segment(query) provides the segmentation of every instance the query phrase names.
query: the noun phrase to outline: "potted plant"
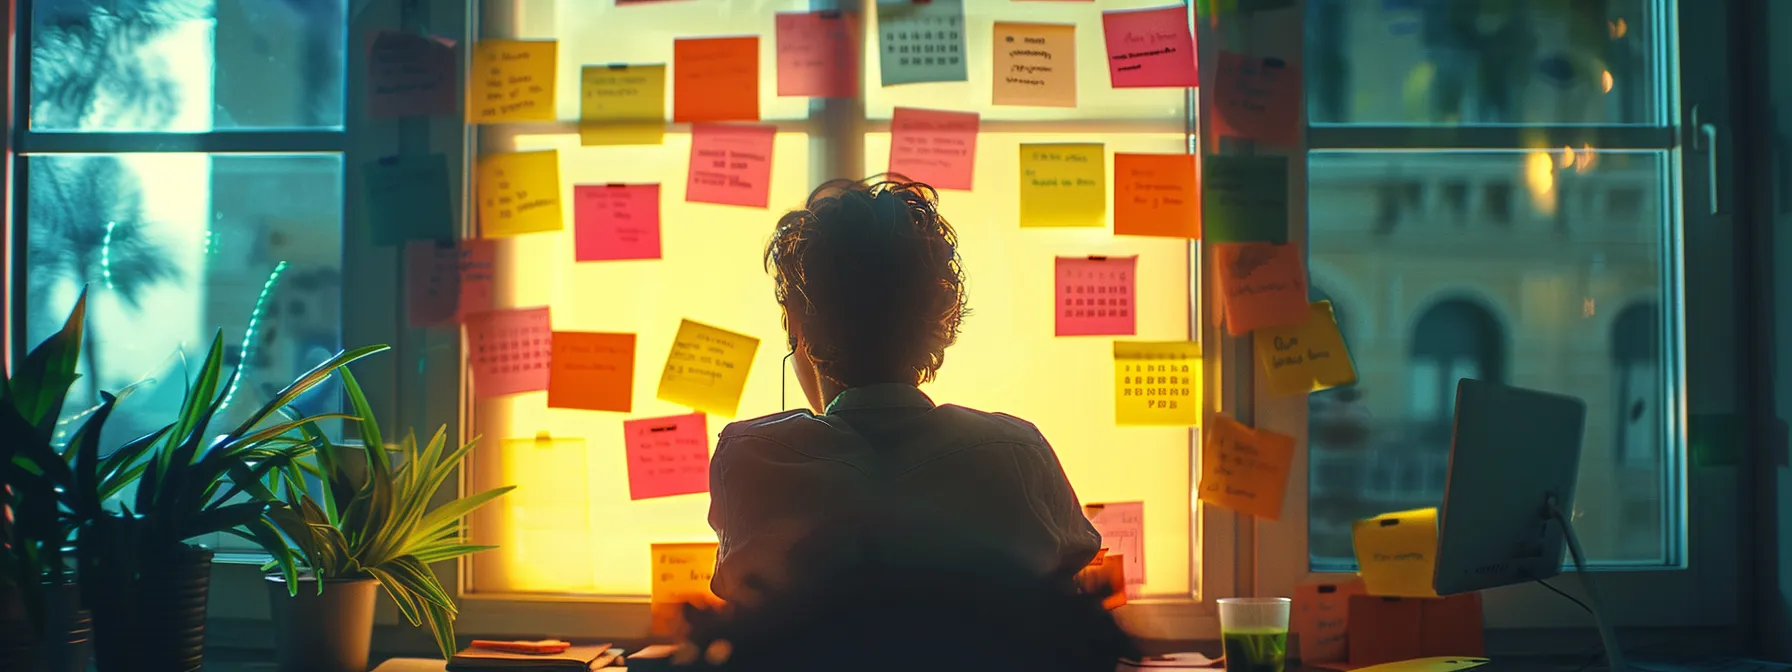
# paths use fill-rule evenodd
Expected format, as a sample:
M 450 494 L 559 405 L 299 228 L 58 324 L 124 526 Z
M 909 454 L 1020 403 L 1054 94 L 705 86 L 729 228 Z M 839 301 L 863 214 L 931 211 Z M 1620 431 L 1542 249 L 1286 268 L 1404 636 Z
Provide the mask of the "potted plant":
M 456 606 L 428 565 L 492 548 L 467 544 L 462 533 L 463 517 L 514 488 L 510 485 L 451 501 L 431 509 L 430 502 L 476 442 L 450 448 L 444 426 L 422 447 L 411 434 L 396 445 L 396 461 L 385 449 L 379 424 L 353 374 L 345 366 L 340 373 L 358 426 L 363 450 L 333 443 L 310 422 L 299 426 L 315 449 L 315 464 L 301 463 L 268 476 L 267 488 L 279 491 L 287 506 L 269 510 L 269 517 L 292 542 L 293 562 L 306 571 L 296 579 L 291 572 L 268 577 L 280 668 L 284 672 L 359 672 L 367 668 L 376 586 L 383 587 L 412 626 L 428 627 L 445 659 L 456 653 L 453 625 Z

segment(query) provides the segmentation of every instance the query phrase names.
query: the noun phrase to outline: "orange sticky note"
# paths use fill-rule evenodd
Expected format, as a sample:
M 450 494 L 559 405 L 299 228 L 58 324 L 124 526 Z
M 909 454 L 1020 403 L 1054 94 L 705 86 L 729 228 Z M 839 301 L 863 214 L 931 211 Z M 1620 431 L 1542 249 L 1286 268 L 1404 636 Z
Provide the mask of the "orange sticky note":
M 551 335 L 551 359 L 547 386 L 549 407 L 603 411 L 630 412 L 632 408 L 632 391 L 636 335 L 629 333 L 556 332 Z
M 759 120 L 759 37 L 741 37 L 676 39 L 674 45 L 674 121 L 682 123 Z
M 467 116 L 470 124 L 487 124 L 552 121 L 556 118 L 556 80 L 557 42 L 486 39 L 477 43 L 474 47 L 469 75 Z
M 1074 24 L 1050 24 L 1005 22 L 997 21 L 993 27 L 993 66 L 992 103 L 998 105 L 1058 107 L 1076 107 L 1077 95 Z
M 1362 580 L 1354 578 L 1346 581 L 1302 584 L 1296 586 L 1292 599 L 1291 632 L 1298 638 L 1301 663 L 1308 665 L 1347 660 L 1349 652 L 1348 645 L 1349 602 L 1352 595 L 1365 594 Z
M 1198 488 L 1200 501 L 1269 520 L 1279 520 L 1293 457 L 1294 441 L 1292 437 L 1265 430 L 1250 428 L 1222 414 L 1216 414 L 1206 429 L 1206 439 L 1200 456 L 1202 476 Z
M 1127 154 L 1115 153 L 1115 179 L 1114 214 L 1116 234 L 1197 239 L 1201 238 L 1200 201 L 1196 156 L 1188 154 Z
M 1298 144 L 1302 77 L 1299 66 L 1274 57 L 1256 57 L 1221 50 L 1218 56 L 1218 71 L 1215 77 L 1213 103 L 1215 130 L 1220 136 L 1235 137 L 1252 140 L 1274 147 L 1291 147 Z
M 1224 302 L 1223 319 L 1230 334 L 1240 337 L 1258 328 L 1299 325 L 1309 316 L 1308 285 L 1300 248 L 1292 244 L 1240 243 L 1216 245 L 1218 283 Z
M 664 543 L 651 545 L 650 633 L 656 635 L 672 635 L 682 622 L 682 603 L 716 604 L 721 601 L 709 588 L 716 564 L 718 543 Z

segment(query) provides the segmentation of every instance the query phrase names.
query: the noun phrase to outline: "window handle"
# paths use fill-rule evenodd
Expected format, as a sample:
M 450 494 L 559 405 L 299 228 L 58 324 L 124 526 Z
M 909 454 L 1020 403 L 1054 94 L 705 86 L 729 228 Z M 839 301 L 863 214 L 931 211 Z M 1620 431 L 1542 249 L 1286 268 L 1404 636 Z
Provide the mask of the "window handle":
M 1719 197 L 1719 183 L 1718 130 L 1715 124 L 1700 121 L 1699 107 L 1695 104 L 1690 113 L 1690 121 L 1695 133 L 1691 140 L 1693 151 L 1703 151 L 1707 158 L 1707 194 L 1709 206 L 1709 214 L 1718 216 L 1721 212 Z

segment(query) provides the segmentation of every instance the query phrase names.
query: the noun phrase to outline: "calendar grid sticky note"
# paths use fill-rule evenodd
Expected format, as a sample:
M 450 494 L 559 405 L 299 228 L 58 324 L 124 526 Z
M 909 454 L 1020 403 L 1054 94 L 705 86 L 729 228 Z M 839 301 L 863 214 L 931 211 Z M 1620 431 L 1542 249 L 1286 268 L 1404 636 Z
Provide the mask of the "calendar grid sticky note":
M 539 308 L 500 310 L 468 316 L 466 323 L 470 363 L 473 370 L 475 396 L 482 399 L 528 392 L 546 390 L 549 379 L 549 361 L 552 355 L 550 308 Z
M 879 2 L 877 6 L 881 84 L 885 86 L 937 82 L 962 82 L 968 79 L 966 58 L 964 9 L 962 0 L 931 0 L 925 3 L 895 3 Z
M 1057 336 L 1113 335 L 1135 335 L 1136 326 L 1136 274 L 1137 256 L 1121 257 L 1059 257 L 1055 259 L 1056 295 L 1055 319 Z
M 1195 426 L 1200 424 L 1202 409 L 1202 347 L 1198 342 L 1138 342 L 1116 341 L 1113 345 L 1114 358 L 1116 423 L 1120 425 L 1151 426 Z

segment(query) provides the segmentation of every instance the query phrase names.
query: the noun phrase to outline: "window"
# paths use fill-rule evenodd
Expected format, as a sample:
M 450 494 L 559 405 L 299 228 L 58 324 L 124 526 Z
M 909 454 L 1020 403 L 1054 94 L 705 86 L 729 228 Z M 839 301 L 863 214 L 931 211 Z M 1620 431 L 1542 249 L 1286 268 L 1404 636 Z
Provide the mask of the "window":
M 1658 322 L 1657 309 L 1651 301 L 1625 307 L 1612 322 L 1611 353 L 1615 375 L 1614 406 L 1615 411 L 1613 451 L 1620 469 L 1654 472 L 1658 464 L 1661 447 L 1661 410 L 1651 390 L 1660 368 L 1659 339 L 1655 327 Z

